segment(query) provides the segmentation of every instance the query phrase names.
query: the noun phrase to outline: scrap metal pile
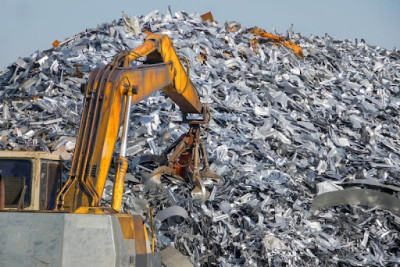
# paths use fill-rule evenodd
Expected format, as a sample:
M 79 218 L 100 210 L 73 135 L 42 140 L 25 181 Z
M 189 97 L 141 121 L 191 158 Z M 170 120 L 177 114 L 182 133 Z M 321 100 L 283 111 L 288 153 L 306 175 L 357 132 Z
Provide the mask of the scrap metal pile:
M 147 31 L 164 33 L 170 36 L 179 55 L 190 61 L 190 76 L 203 99 L 211 108 L 212 119 L 205 140 L 212 169 L 222 176 L 223 182 L 219 185 L 207 183 L 211 198 L 203 204 L 194 202 L 190 197 L 191 185 L 164 178 L 160 188 L 156 190 L 140 183 L 143 174 L 154 167 L 140 163 L 139 156 L 145 154 L 160 154 L 169 143 L 187 130 L 187 126 L 175 123 L 181 117 L 178 107 L 163 95 L 158 93 L 132 108 L 128 153 L 130 163 L 124 197 L 124 212 L 139 212 L 147 216 L 147 205 L 156 213 L 157 247 L 174 246 L 198 265 L 245 266 L 287 265 L 400 265 L 400 222 L 398 207 L 344 205 L 330 207 L 323 205 L 311 213 L 311 203 L 322 192 L 362 189 L 367 184 L 376 184 L 371 197 L 378 188 L 385 190 L 385 194 L 398 200 L 400 146 L 400 53 L 369 45 L 364 41 L 335 39 L 327 35 L 306 37 L 288 30 L 288 37 L 301 46 L 304 58 L 298 56 L 289 48 L 257 35 L 236 22 L 221 24 L 201 20 L 199 15 L 180 12 L 161 15 L 155 11 L 146 16 L 130 18 L 124 15 L 119 21 L 101 25 L 55 44 L 52 49 L 34 52 L 30 57 L 20 58 L 0 73 L 0 101 L 1 115 L 0 148 L 11 150 L 35 149 L 59 153 L 68 159 L 72 155 L 82 107 L 81 85 L 87 81 L 90 71 L 109 62 L 118 51 L 133 48 L 142 43 Z M 105 189 L 104 200 L 106 204 L 111 198 L 112 173 Z

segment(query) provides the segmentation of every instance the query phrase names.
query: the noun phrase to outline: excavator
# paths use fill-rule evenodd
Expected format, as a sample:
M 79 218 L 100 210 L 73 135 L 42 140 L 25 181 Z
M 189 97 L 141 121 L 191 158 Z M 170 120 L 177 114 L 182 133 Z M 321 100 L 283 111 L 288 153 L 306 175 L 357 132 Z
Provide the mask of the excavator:
M 200 98 L 189 76 L 189 63 L 184 67 L 175 50 L 169 37 L 162 34 L 149 34 L 142 45 L 130 51 L 121 51 L 105 66 L 93 70 L 83 91 L 84 95 L 83 111 L 70 171 L 66 182 L 62 186 L 60 156 L 42 152 L 23 151 L 25 152 L 5 151 L 0 152 L 0 266 L 161 266 L 160 253 L 155 250 L 154 242 L 150 242 L 147 228 L 143 219 L 140 215 L 125 214 L 121 212 L 125 176 L 128 166 L 126 154 L 131 107 L 160 89 L 179 106 L 182 113 L 182 123 L 187 123 L 189 127 L 188 133 L 184 134 L 163 152 L 164 164 L 145 176 L 148 183 L 160 183 L 161 176 L 166 175 L 188 182 L 193 186 L 192 197 L 198 201 L 205 201 L 208 195 L 203 179 L 212 179 L 218 182 L 220 177 L 209 168 L 206 149 L 201 137 L 210 119 L 210 111 L 206 104 L 201 103 Z M 101 205 L 101 199 L 113 157 L 115 165 L 115 174 L 111 206 Z M 115 148 L 120 150 L 118 156 L 113 156 Z M 119 146 L 115 146 L 119 138 Z

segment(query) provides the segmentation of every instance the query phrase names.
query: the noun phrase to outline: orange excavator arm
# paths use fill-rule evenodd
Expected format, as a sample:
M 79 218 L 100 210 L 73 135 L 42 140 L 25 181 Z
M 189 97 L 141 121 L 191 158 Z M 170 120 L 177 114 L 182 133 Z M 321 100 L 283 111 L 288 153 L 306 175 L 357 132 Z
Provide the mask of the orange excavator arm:
M 160 34 L 152 34 L 147 37 L 142 45 L 128 52 L 124 51 L 115 56 L 112 62 L 105 67 L 97 68 L 91 73 L 85 94 L 82 117 L 76 145 L 68 180 L 57 197 L 58 209 L 73 211 L 81 207 L 95 207 L 100 205 L 100 200 L 104 189 L 120 127 L 122 127 L 120 154 L 116 159 L 116 166 L 112 205 L 115 210 L 121 209 L 124 180 L 128 165 L 128 161 L 125 157 L 129 124 L 130 107 L 157 91 L 161 90 L 177 104 L 184 114 L 189 113 L 202 114 L 207 108 L 201 102 L 198 94 L 176 53 L 168 36 Z M 130 62 L 146 56 L 146 62 L 142 65 L 130 68 Z
M 179 58 L 178 57 L 170 39 L 167 35 L 159 34 L 151 34 L 146 37 L 144 44 L 129 52 L 127 59 L 131 62 L 143 56 L 147 56 L 147 60 L 155 62 L 171 62 L 174 69 L 173 86 L 170 86 L 163 89 L 163 92 L 176 103 L 177 103 L 183 112 L 190 113 L 196 113 L 200 114 L 202 111 L 202 105 L 196 90 L 189 77 L 188 74 L 183 67 Z

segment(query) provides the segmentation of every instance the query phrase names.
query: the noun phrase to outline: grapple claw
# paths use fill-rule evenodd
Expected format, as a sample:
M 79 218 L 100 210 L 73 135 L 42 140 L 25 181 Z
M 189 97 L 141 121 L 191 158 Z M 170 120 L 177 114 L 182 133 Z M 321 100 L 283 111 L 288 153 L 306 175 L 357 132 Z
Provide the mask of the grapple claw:
M 181 136 L 170 146 L 162 153 L 163 157 L 168 157 L 168 161 L 167 166 L 163 166 L 159 167 L 149 174 L 147 176 L 146 183 L 152 183 L 159 184 L 161 181 L 161 176 L 164 174 L 172 175 L 174 178 L 185 181 L 191 181 L 195 187 L 192 191 L 191 194 L 193 198 L 205 202 L 209 196 L 204 184 L 203 179 L 211 179 L 220 184 L 220 176 L 210 169 L 208 161 L 206 149 L 204 144 L 200 137 L 203 132 L 200 126 L 209 122 L 210 116 L 208 107 L 204 104 L 203 109 L 203 120 L 187 120 L 186 114 L 183 114 L 183 122 L 189 123 L 190 127 L 189 132 Z
M 200 174 L 201 178 L 206 179 L 212 179 L 214 182 L 219 183 L 220 183 L 220 176 L 209 168 L 204 168 L 204 169 L 200 171 Z
M 144 175 L 144 179 L 143 183 L 150 186 L 156 186 L 160 184 L 161 182 L 161 176 L 165 174 L 174 175 L 174 170 L 171 168 L 167 166 L 161 166 L 157 168 L 150 173 Z
M 207 200 L 209 196 L 209 192 L 207 191 L 201 178 L 195 178 L 194 180 L 195 188 L 191 191 L 191 195 L 194 200 L 199 200 L 203 203 Z

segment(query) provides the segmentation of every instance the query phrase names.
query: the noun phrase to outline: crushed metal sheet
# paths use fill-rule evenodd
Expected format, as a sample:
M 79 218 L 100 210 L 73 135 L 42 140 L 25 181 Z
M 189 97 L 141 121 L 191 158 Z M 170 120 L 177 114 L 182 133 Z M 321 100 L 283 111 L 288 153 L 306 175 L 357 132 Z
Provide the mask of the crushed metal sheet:
M 187 211 L 183 208 L 179 206 L 172 206 L 158 212 L 156 216 L 155 215 L 155 220 L 161 222 L 167 219 L 168 218 L 175 216 L 179 216 L 187 219 L 188 215 Z
M 356 179 L 344 182 L 343 182 L 340 184 L 348 186 L 349 185 L 365 185 L 375 187 L 377 187 L 381 189 L 388 189 L 392 191 L 399 192 L 400 192 L 400 187 L 389 185 L 382 184 L 377 181 L 373 179 Z
M 375 207 L 389 211 L 397 215 L 400 215 L 400 199 L 396 197 L 389 194 L 373 190 L 367 189 L 344 189 L 346 190 L 328 192 L 316 196 L 312 203 L 311 208 L 311 212 L 315 212 L 316 210 L 328 208 L 332 206 L 347 205 L 359 205 L 371 207 Z
M 192 267 L 193 265 L 188 258 L 189 257 L 184 256 L 180 251 L 170 246 L 165 247 L 161 252 L 160 251 L 162 264 L 166 266 L 167 267 Z

